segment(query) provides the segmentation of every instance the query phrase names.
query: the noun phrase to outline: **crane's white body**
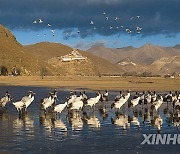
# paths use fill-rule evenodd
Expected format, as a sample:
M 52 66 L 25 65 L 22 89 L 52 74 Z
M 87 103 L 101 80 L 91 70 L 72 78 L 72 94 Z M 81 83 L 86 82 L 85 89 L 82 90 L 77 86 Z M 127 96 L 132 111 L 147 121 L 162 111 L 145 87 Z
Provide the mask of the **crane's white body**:
M 89 98 L 87 101 L 87 102 L 86 106 L 90 106 L 91 108 L 96 104 L 99 102 L 101 95 L 102 94 L 98 94 L 97 96 L 93 98 Z
M 59 104 L 54 107 L 54 112 L 61 113 L 67 105 L 67 102 L 63 103 L 65 104 Z

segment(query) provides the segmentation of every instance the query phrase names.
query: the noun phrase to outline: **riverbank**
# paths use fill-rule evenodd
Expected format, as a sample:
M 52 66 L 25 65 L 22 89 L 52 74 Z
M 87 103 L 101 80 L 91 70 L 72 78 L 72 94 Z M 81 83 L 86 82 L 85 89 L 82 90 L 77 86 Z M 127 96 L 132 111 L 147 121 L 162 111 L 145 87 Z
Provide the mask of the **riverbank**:
M 134 90 L 139 91 L 146 90 L 167 91 L 180 91 L 180 78 L 170 78 L 150 77 L 98 77 L 94 77 L 70 76 L 66 77 L 66 76 L 62 77 L 58 76 L 52 76 L 44 77 L 44 79 L 43 79 L 39 76 L 19 76 L 15 77 L 11 76 L 0 76 L 0 85 L 22 86 L 37 86 L 46 87 L 59 88 L 78 89 L 82 89 L 103 90 L 107 89 L 108 90 Z

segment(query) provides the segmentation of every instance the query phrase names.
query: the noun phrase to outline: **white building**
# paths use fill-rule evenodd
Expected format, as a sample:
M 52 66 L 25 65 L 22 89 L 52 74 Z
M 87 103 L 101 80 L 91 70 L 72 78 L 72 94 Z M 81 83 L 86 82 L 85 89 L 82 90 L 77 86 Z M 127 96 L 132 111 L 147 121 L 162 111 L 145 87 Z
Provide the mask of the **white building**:
M 84 60 L 88 57 L 84 57 L 75 49 L 73 49 L 71 53 L 64 56 L 61 56 L 60 58 L 62 62 L 67 62 L 76 60 L 80 61 L 78 60 Z

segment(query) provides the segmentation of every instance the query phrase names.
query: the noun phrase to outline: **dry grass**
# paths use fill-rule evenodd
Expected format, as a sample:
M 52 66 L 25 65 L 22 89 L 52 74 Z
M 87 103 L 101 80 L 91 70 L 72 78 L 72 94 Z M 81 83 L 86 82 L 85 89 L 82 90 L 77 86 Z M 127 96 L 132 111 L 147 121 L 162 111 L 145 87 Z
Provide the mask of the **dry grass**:
M 79 77 L 70 76 L 66 77 L 53 76 L 45 77 L 44 79 L 40 79 L 42 78 L 38 76 L 24 76 L 14 77 L 8 76 L 10 77 L 0 77 L 0 85 L 4 85 L 25 86 L 42 86 L 46 87 L 63 88 L 77 89 L 78 88 L 86 88 L 96 90 L 106 90 L 104 89 L 113 90 L 140 90 L 138 91 L 145 90 L 170 91 L 170 90 L 174 91 L 179 91 L 180 89 L 180 78 L 169 79 L 161 78 L 152 78 L 120 77 L 83 77 L 79 76 Z

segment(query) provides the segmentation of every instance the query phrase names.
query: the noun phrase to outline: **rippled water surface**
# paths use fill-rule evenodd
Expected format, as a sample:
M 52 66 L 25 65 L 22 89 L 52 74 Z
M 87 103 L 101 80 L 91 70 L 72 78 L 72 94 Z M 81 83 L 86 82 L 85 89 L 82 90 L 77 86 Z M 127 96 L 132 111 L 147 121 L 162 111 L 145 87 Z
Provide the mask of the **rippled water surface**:
M 85 107 L 84 113 L 80 112 L 74 112 L 69 115 L 66 108 L 60 115 L 56 115 L 49 111 L 45 114 L 43 110 L 40 109 L 39 102 L 41 98 L 47 97 L 49 91 L 52 91 L 53 89 L 38 87 L 24 87 L 0 86 L 0 96 L 2 97 L 7 89 L 14 99 L 16 101 L 23 97 L 29 89 L 33 90 L 36 94 L 35 99 L 29 107 L 26 114 L 20 117 L 10 101 L 4 109 L 0 109 L 0 153 L 76 153 L 179 153 L 180 145 L 176 144 L 164 145 L 161 144 L 157 145 L 140 145 L 144 138 L 142 134 L 158 134 L 156 133 L 165 134 L 176 134 L 180 133 L 179 118 L 179 111 L 173 110 L 170 104 L 168 106 L 165 102 L 157 112 L 151 112 L 149 106 L 138 106 L 132 109 L 127 107 L 129 105 L 125 104 L 119 112 L 119 114 L 115 114 L 115 110 L 111 110 L 110 106 L 118 92 L 113 91 L 109 92 L 110 96 L 108 102 L 99 102 L 96 106 L 94 112 Z M 69 91 L 58 90 L 58 103 L 64 102 L 65 97 L 69 96 Z M 95 96 L 95 91 L 90 91 L 86 93 L 90 97 Z

